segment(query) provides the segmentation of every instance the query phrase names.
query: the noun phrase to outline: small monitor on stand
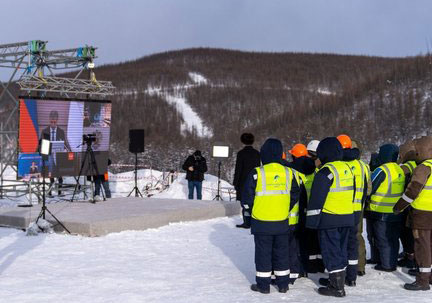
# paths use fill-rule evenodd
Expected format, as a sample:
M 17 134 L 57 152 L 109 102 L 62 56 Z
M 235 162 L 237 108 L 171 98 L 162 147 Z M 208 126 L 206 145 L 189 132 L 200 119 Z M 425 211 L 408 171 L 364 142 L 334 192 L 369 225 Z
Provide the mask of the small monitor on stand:
M 216 159 L 219 159 L 218 168 L 218 179 L 217 194 L 214 198 L 213 200 L 223 200 L 223 199 L 220 194 L 220 180 L 221 164 L 221 160 L 229 157 L 229 146 L 225 144 L 221 143 L 216 143 L 213 145 L 212 152 L 212 157 Z

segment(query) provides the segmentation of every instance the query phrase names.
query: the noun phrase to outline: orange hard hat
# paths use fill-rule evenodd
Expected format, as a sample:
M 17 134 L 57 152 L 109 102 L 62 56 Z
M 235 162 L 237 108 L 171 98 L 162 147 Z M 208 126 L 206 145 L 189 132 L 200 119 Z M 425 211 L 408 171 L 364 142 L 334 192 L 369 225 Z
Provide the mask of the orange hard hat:
M 342 134 L 338 136 L 337 137 L 337 138 L 341 144 L 344 150 L 345 149 L 351 149 L 352 147 L 352 143 L 351 139 L 348 135 Z
M 290 154 L 291 154 L 297 158 L 300 157 L 309 155 L 308 154 L 307 149 L 305 145 L 303 144 L 296 144 L 290 151 L 289 149 Z

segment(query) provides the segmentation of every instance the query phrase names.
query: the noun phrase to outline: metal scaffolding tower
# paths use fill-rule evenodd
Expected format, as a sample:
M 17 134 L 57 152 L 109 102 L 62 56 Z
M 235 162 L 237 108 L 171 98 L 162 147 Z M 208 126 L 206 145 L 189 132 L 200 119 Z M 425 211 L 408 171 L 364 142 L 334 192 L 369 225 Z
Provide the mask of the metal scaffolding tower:
M 1 180 L 0 187 L 0 199 L 3 193 L 3 175 L 7 167 L 16 168 L 18 152 L 17 148 L 18 132 L 18 111 L 19 101 L 17 97 L 19 88 L 22 94 L 31 96 L 32 93 L 38 96 L 85 97 L 108 96 L 114 93 L 115 88 L 110 81 L 97 81 L 93 70 L 96 53 L 96 48 L 92 46 L 58 50 L 47 50 L 47 41 L 37 40 L 0 45 L 0 70 L 8 68 L 12 70 L 8 82 L 4 83 L 0 80 L 0 112 L 3 116 L 0 126 L 0 176 Z M 76 72 L 73 78 L 56 77 L 53 71 Z M 88 79 L 82 79 L 83 70 L 89 72 Z

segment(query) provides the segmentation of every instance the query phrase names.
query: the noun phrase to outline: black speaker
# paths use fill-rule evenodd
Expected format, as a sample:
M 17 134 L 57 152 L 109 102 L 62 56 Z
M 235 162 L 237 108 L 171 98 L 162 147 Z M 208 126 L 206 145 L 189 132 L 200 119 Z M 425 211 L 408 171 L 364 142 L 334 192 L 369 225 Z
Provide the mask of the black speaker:
M 144 129 L 130 129 L 129 132 L 129 151 L 132 153 L 140 153 L 144 152 Z

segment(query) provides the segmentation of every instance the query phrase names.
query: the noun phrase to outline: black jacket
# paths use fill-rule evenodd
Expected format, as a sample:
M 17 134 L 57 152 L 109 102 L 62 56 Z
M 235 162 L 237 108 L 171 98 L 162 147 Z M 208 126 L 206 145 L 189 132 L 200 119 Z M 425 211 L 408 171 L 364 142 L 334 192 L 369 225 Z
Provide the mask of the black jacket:
M 241 150 L 237 154 L 233 184 L 239 197 L 241 195 L 241 191 L 245 183 L 247 177 L 251 171 L 255 168 L 260 166 L 260 155 L 258 151 L 251 146 L 246 146 Z M 242 199 L 237 199 L 240 200 Z
M 260 221 L 252 218 L 251 223 L 251 233 L 253 234 L 276 235 L 288 233 L 290 229 L 288 220 L 280 221 Z M 282 149 L 282 145 L 280 141 L 276 139 L 268 139 L 261 148 L 260 152 L 262 163 L 263 165 L 271 163 L 281 163 Z M 253 210 L 257 180 L 257 175 L 256 170 L 252 170 L 248 176 L 242 192 L 242 198 L 241 203 L 248 206 L 248 209 Z M 299 199 L 300 189 L 295 179 L 293 179 L 290 195 L 291 196 L 290 205 L 290 210 Z
M 58 126 L 57 126 L 55 131 L 56 137 L 54 141 L 64 141 L 65 149 L 71 151 L 71 149 L 65 134 L 64 130 Z M 44 139 L 51 140 L 51 129 L 49 125 L 47 127 L 42 130 L 41 139 Z
M 334 181 L 333 173 L 326 167 L 320 169 L 316 175 L 315 175 L 311 190 L 311 197 L 308 206 L 308 211 L 306 221 L 306 227 L 313 229 L 328 229 L 342 227 L 349 227 L 354 226 L 354 214 L 342 215 L 335 215 L 327 213 L 321 211 L 324 205 L 331 186 Z M 343 150 L 338 140 L 334 137 L 329 137 L 321 141 L 318 147 L 317 152 L 318 157 L 323 165 L 330 162 L 339 161 L 343 161 Z
M 182 167 L 186 172 L 186 179 L 189 181 L 203 181 L 204 179 L 204 174 L 207 170 L 207 166 L 205 157 L 194 155 L 190 155 L 186 160 L 183 165 Z M 188 168 L 192 166 L 195 169 L 191 172 Z

